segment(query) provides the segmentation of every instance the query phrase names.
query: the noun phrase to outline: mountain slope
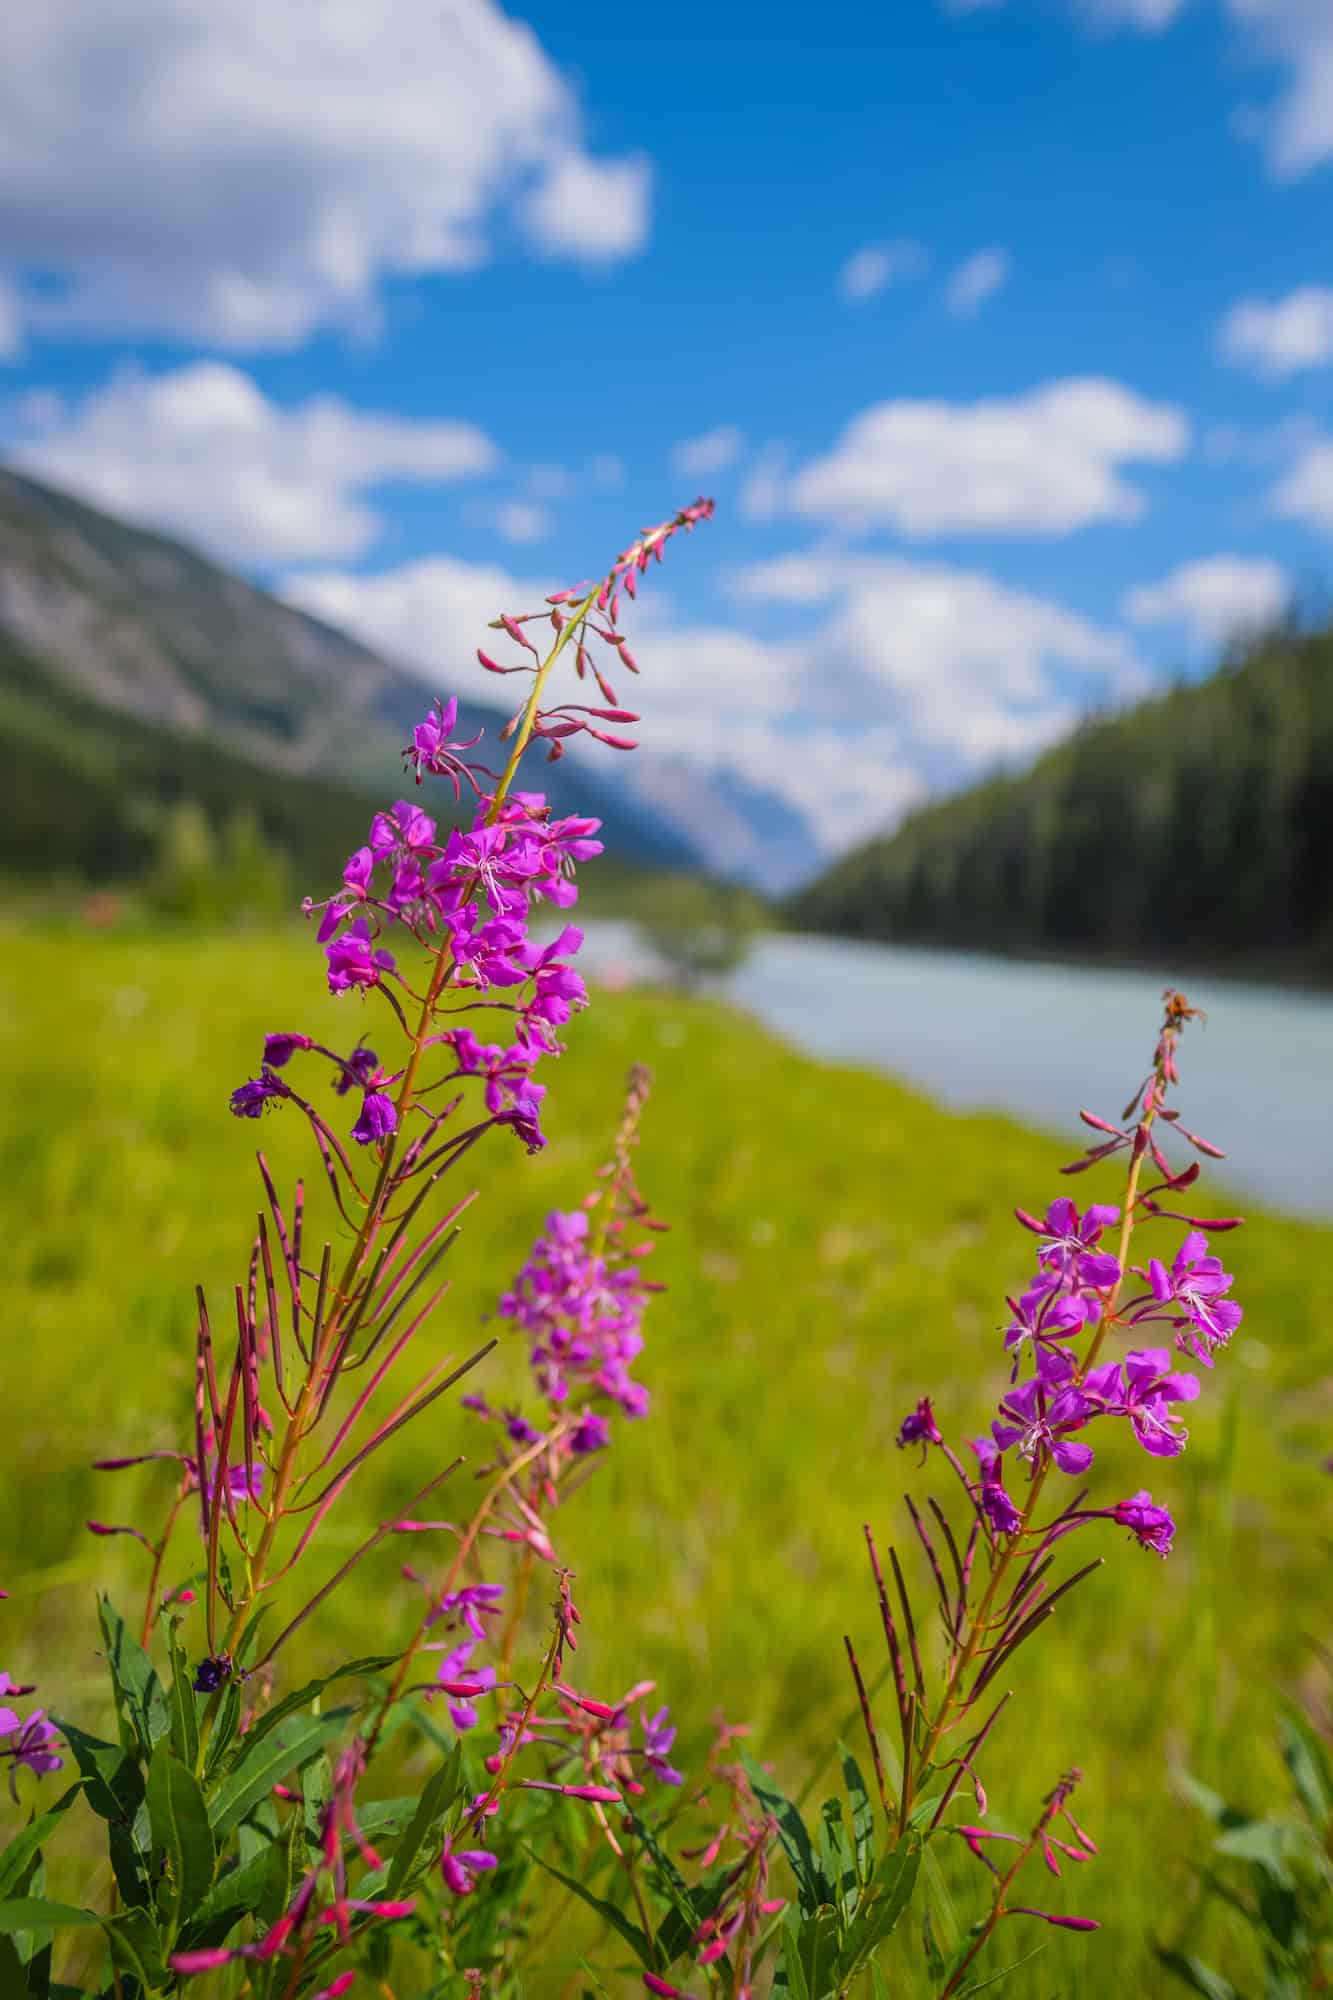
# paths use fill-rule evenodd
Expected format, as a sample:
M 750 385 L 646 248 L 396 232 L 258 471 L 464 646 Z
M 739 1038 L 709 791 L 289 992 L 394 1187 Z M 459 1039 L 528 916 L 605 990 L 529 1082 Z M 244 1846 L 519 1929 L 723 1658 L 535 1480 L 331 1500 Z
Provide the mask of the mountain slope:
M 787 914 L 803 927 L 877 939 L 1022 951 L 1082 952 L 1107 958 L 1155 956 L 1333 974 L 1333 630 L 1311 635 L 1276 635 L 1200 684 L 1181 686 L 1115 717 L 1089 723 L 1024 774 L 998 777 L 912 814 L 894 834 L 859 847 L 790 901 Z
M 11 720 L 23 719 L 22 742 L 44 739 L 47 759 L 70 738 L 53 720 L 74 704 L 84 719 L 101 710 L 119 719 L 108 735 L 121 757 L 133 757 L 140 779 L 155 758 L 171 759 L 173 743 L 222 746 L 233 764 L 379 799 L 391 792 L 401 745 L 437 690 L 320 621 L 271 597 L 171 539 L 129 526 L 39 483 L 0 467 L 0 640 L 7 640 Z M 674 867 L 698 866 L 698 850 L 682 831 L 650 808 L 640 808 L 600 777 L 591 758 L 543 767 L 543 787 L 557 810 L 594 813 L 603 819 L 608 850 L 624 861 Z M 464 733 L 487 732 L 478 754 L 494 756 L 503 715 L 492 708 L 465 700 L 459 714 Z M 445 635 L 448 652 L 469 659 L 477 635 Z M 132 722 L 148 730 L 134 752 Z

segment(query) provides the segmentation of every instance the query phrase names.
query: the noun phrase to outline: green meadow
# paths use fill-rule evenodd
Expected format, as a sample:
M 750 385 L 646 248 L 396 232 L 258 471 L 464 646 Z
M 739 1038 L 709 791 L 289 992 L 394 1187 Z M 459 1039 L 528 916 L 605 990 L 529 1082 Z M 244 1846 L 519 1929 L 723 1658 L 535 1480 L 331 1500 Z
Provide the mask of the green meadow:
M 702 999 L 599 992 L 548 1077 L 548 1150 L 533 1160 L 503 1133 L 469 1156 L 466 1183 L 481 1190 L 451 1257 L 453 1290 L 419 1340 L 429 1355 L 470 1352 L 548 1208 L 575 1205 L 607 1150 L 627 1066 L 642 1059 L 656 1078 L 638 1159 L 641 1186 L 670 1228 L 651 1262 L 669 1289 L 650 1309 L 642 1374 L 654 1394 L 647 1420 L 622 1426 L 596 1477 L 558 1520 L 583 1616 L 578 1680 L 604 1696 L 651 1675 L 696 1750 L 716 1710 L 752 1725 L 752 1744 L 798 1789 L 848 1718 L 844 1631 L 874 1672 L 881 1665 L 860 1526 L 902 1539 L 901 1491 L 921 1482 L 893 1439 L 904 1411 L 927 1390 L 955 1439 L 982 1428 L 1007 1377 L 995 1328 L 1032 1258 L 1011 1206 L 1040 1209 L 1061 1186 L 1055 1167 L 1079 1147 L 1072 1106 L 1067 1147 L 998 1117 L 949 1115 L 893 1081 L 805 1060 L 740 1016 Z M 51 928 L 7 932 L 0 961 L 6 1257 L 6 1448 L 0 1459 L 1 1666 L 40 1683 L 40 1700 L 97 1724 L 106 1717 L 91 1600 L 100 1582 L 126 1602 L 142 1595 L 145 1557 L 132 1543 L 93 1541 L 84 1519 L 155 1519 L 166 1469 L 97 1475 L 89 1459 L 180 1444 L 189 1418 L 193 1284 L 208 1287 L 218 1321 L 245 1263 L 258 1193 L 252 1148 L 260 1137 L 283 1186 L 312 1163 L 295 1113 L 243 1125 L 226 1114 L 229 1087 L 256 1070 L 264 1031 L 298 1027 L 348 1044 L 380 1019 L 355 996 L 329 1001 L 313 939 L 301 932 L 97 933 Z M 1226 1245 L 1247 1320 L 1197 1406 L 1183 1459 L 1150 1461 L 1104 1426 L 1091 1481 L 1106 1504 L 1146 1484 L 1177 1513 L 1178 1547 L 1165 1565 L 1098 1527 L 1077 1546 L 1107 1560 L 1013 1664 L 1014 1702 L 986 1763 L 994 1825 L 1024 1828 L 1057 1775 L 1075 1763 L 1086 1773 L 1078 1814 L 1100 1844 L 1101 1860 L 1050 1888 L 1049 1907 L 1097 1916 L 1105 1928 L 1092 1939 L 1010 1926 L 988 1968 L 1049 1945 L 1004 1991 L 1034 1997 L 1169 1992 L 1151 1945 L 1180 1938 L 1204 1831 L 1172 1786 L 1178 1766 L 1256 1806 L 1279 1790 L 1272 1693 L 1301 1684 L 1329 1602 L 1326 1502 L 1333 1340 L 1321 1302 L 1333 1231 L 1257 1213 Z M 325 1543 L 329 1570 L 442 1462 L 485 1445 L 451 1396 L 367 1468 Z M 369 1564 L 309 1633 L 306 1657 L 372 1651 L 408 1629 L 416 1598 L 397 1573 L 401 1549 Z M 498 1394 L 521 1380 L 521 1355 L 505 1340 L 468 1385 Z M 1243 1945 L 1212 1918 L 1200 1941 L 1239 1984 L 1250 1972 Z M 966 1855 L 944 1869 L 965 1914 L 982 1901 Z M 902 1938 L 895 1991 L 916 1992 L 911 1937 Z M 1157 1023 L 1142 1021 L 1145 1067 Z

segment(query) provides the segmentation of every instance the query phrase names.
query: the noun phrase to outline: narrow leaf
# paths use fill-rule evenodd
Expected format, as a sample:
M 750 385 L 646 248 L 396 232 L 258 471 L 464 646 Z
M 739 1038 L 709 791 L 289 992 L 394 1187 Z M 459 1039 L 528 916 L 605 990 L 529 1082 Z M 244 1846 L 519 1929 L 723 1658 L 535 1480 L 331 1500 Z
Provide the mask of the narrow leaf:
M 149 1772 L 146 1792 L 156 1876 L 164 1865 L 171 1892 L 171 1921 L 173 1932 L 204 1898 L 213 1881 L 216 1857 L 205 1798 L 194 1774 L 174 1756 L 165 1740 L 155 1750 Z
M 742 1748 L 742 1761 L 753 1792 L 762 1809 L 775 1820 L 781 1843 L 796 1880 L 802 1914 L 811 1916 L 821 1903 L 832 1900 L 831 1886 L 823 1882 L 809 1836 L 800 1814 L 750 1752 Z
M 642 1964 L 650 1971 L 656 1970 L 656 1954 L 651 1940 L 618 1909 L 589 1890 L 580 1881 L 554 1866 L 534 1850 L 526 1849 L 531 1858 L 594 1911 L 629 1944 Z
M 0 1933 L 9 1934 L 19 1930 L 60 1928 L 73 1925 L 97 1925 L 101 1920 L 97 1914 L 82 1908 L 39 1897 L 23 1897 L 0 1902 Z
M 462 1781 L 462 1751 L 460 1743 L 451 1758 L 442 1764 L 427 1783 L 409 1827 L 393 1856 L 386 1879 L 385 1894 L 389 1900 L 397 1899 L 426 1843 L 434 1844 L 435 1829 L 458 1795 Z
M 874 1819 L 873 1806 L 862 1774 L 852 1753 L 840 1743 L 839 1752 L 852 1815 L 852 1829 L 858 1879 L 863 1884 L 869 1880 L 874 1866 Z
M 372 1656 L 354 1661 L 291 1692 L 256 1720 L 239 1742 L 227 1768 L 232 1772 L 239 1770 L 269 1734 L 293 1713 L 310 1708 L 313 1702 L 336 1680 L 374 1673 L 398 1662 L 400 1654 Z
M 83 1788 L 75 1784 L 48 1811 L 30 1820 L 29 1824 L 0 1852 L 0 1901 L 9 1896 L 17 1888 L 47 1837 L 57 1827 L 62 1816 Z
M 127 1728 L 147 1759 L 159 1737 L 166 1733 L 170 1725 L 170 1707 L 154 1663 L 131 1633 L 106 1596 L 98 1599 L 99 1620 L 106 1646 L 106 1657 L 115 1692 L 117 1710 L 123 1728 Z
M 342 1731 L 350 1711 L 343 1709 L 324 1716 L 292 1717 L 268 1736 L 256 1755 L 222 1782 L 210 1806 L 213 1834 L 219 1842 L 289 1773 L 314 1757 L 327 1742 Z

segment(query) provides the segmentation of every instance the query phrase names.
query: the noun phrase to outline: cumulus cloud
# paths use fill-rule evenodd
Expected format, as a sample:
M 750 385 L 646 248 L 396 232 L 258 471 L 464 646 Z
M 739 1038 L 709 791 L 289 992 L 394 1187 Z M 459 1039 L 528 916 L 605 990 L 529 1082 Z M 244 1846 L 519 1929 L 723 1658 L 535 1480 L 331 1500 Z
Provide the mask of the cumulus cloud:
M 920 246 L 908 239 L 865 246 L 854 253 L 843 266 L 839 275 L 838 286 L 841 297 L 849 304 L 862 303 L 879 293 L 892 283 L 918 276 L 925 266 L 925 256 Z
M 691 439 L 681 441 L 672 449 L 671 462 L 674 470 L 686 478 L 707 478 L 729 469 L 741 455 L 745 442 L 743 433 L 735 425 L 722 425 Z
M 588 151 L 578 98 L 530 29 L 491 0 L 380 0 L 376 6 L 245 0 L 9 0 L 0 84 L 0 266 L 44 275 L 24 296 L 24 316 L 38 329 L 151 330 L 242 351 L 297 346 L 322 324 L 373 326 L 383 279 L 468 269 L 489 257 L 495 225 L 512 228 L 538 254 L 598 263 L 641 249 L 648 231 L 650 169 L 642 158 L 597 158 Z
M 816 551 L 743 568 L 730 581 L 739 614 L 735 623 L 691 624 L 658 598 L 642 600 L 634 643 L 644 667 L 643 677 L 617 690 L 641 713 L 645 757 L 602 766 L 608 776 L 660 802 L 665 766 L 715 779 L 734 771 L 750 786 L 778 794 L 808 820 L 822 852 L 830 853 L 893 821 L 934 782 L 955 782 L 998 762 L 1031 754 L 1071 727 L 1088 702 L 1114 699 L 1143 685 L 1144 673 L 1129 637 L 974 570 L 901 558 Z M 440 555 L 373 575 L 334 568 L 295 575 L 283 587 L 290 600 L 453 689 L 490 617 L 541 602 L 550 582 Z M 790 614 L 783 637 L 761 637 L 745 623 L 749 612 L 770 616 L 778 606 Z
M 953 317 L 963 319 L 974 318 L 984 305 L 1006 282 L 1010 274 L 1010 259 L 1008 253 L 998 246 L 990 246 L 975 253 L 963 262 L 950 277 L 945 292 L 946 307 Z
M 1269 493 L 1270 510 L 1282 518 L 1297 520 L 1320 534 L 1333 535 L 1333 440 L 1321 435 L 1312 439 L 1299 450 L 1291 467 Z
M 1034 751 L 1071 725 L 1086 697 L 1108 698 L 1139 688 L 1144 673 L 1129 639 L 1036 595 L 1010 587 L 983 572 L 892 556 L 862 556 L 819 551 L 749 566 L 733 580 L 740 600 L 824 610 L 825 614 L 797 646 L 799 676 L 827 714 L 844 702 L 849 712 L 883 716 L 894 725 L 903 744 L 940 751 L 960 771 Z
M 554 531 L 554 517 L 546 507 L 525 500 L 509 500 L 498 503 L 490 515 L 496 530 L 504 540 L 514 543 L 531 543 L 545 539 Z
M 1100 520 L 1137 520 L 1147 507 L 1143 494 L 1120 475 L 1123 465 L 1138 462 L 1166 464 L 1179 460 L 1189 445 L 1189 425 L 1180 410 L 1146 400 L 1112 380 L 1073 377 L 1009 398 L 964 405 L 933 401 L 891 401 L 872 407 L 852 420 L 831 453 L 800 468 L 785 488 L 785 503 L 803 516 L 831 520 L 853 532 L 886 526 L 914 539 L 966 533 L 1061 535 Z
M 262 565 L 359 556 L 374 544 L 384 523 L 363 495 L 387 480 L 444 485 L 485 473 L 497 463 L 497 450 L 484 432 L 466 422 L 413 420 L 357 409 L 330 395 L 285 408 L 267 398 L 248 375 L 229 363 L 204 360 L 156 377 L 127 370 L 71 408 L 54 401 L 28 422 L 9 448 L 16 463 L 119 514 L 190 539 L 223 559 Z
M 1301 371 L 1333 363 L 1333 288 L 1307 285 L 1271 302 L 1256 298 L 1243 299 L 1230 309 L 1222 325 L 1222 347 L 1226 358 L 1239 365 L 1249 365 L 1265 378 L 1279 380 Z
M 1217 647 L 1236 637 L 1263 630 L 1283 615 L 1291 600 L 1291 582 L 1281 565 L 1271 559 L 1221 555 L 1182 563 L 1157 582 L 1130 589 L 1123 601 L 1124 616 L 1137 623 L 1179 626 L 1198 646 Z

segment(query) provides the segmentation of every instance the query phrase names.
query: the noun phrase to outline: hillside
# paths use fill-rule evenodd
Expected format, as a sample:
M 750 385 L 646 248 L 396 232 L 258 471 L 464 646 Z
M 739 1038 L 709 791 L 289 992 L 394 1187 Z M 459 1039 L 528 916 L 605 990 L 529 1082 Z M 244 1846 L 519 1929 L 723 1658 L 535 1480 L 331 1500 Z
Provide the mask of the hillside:
M 1333 633 L 1274 635 L 1200 684 L 1182 685 L 1113 717 L 1091 721 L 1023 774 L 998 776 L 912 814 L 892 835 L 861 845 L 789 902 L 786 915 L 798 926 L 879 940 L 1130 959 L 1156 956 L 1326 977 L 1333 971 Z
M 266 834 L 302 864 L 342 851 L 366 819 L 366 802 L 391 788 L 401 745 L 436 691 L 456 691 L 471 674 L 476 634 L 440 634 L 442 681 L 438 690 L 323 623 L 279 601 L 172 540 L 124 524 L 44 485 L 0 468 L 0 711 L 9 812 L 0 835 L 0 866 L 23 874 L 57 865 L 97 879 L 140 864 L 152 844 L 153 805 L 193 799 L 212 817 L 239 803 L 257 815 Z M 624 862 L 678 868 L 698 866 L 698 849 L 661 814 L 630 801 L 578 755 L 544 771 L 543 783 L 557 809 L 601 816 L 609 852 Z M 459 716 L 465 735 L 483 728 L 492 747 L 505 718 L 500 711 L 465 700 Z

